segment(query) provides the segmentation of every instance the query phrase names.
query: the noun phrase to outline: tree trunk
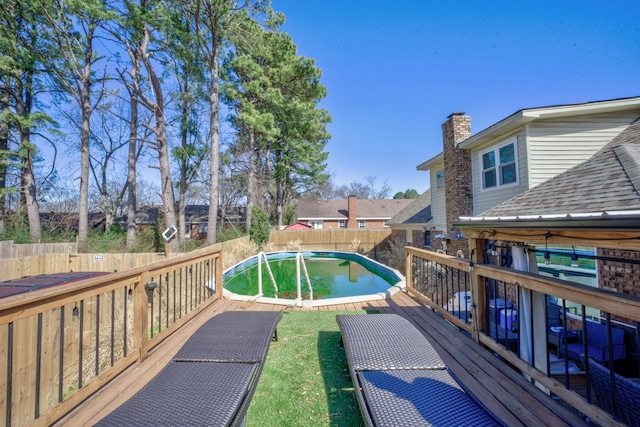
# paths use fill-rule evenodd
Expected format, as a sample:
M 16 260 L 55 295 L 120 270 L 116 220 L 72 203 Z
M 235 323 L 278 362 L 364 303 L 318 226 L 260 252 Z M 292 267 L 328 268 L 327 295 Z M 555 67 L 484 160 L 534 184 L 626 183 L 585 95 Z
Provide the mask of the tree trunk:
M 146 53 L 141 57 L 147 71 L 156 99 L 153 107 L 153 111 L 156 121 L 156 126 L 155 130 L 156 138 L 156 148 L 158 153 L 161 182 L 161 196 L 163 203 L 163 210 L 165 223 L 164 227 L 177 226 L 175 210 L 175 199 L 173 191 L 173 185 L 171 177 L 170 161 L 164 115 L 164 107 L 162 87 L 149 58 Z M 174 237 L 166 244 L 167 252 L 172 253 L 176 253 L 180 252 L 179 240 Z M 145 38 L 149 39 L 148 30 L 148 26 L 145 26 Z
M 249 129 L 249 158 L 247 182 L 247 202 L 245 218 L 245 230 L 249 234 L 252 217 L 252 210 L 254 205 L 255 195 L 255 136 L 253 130 Z
M 30 236 L 32 243 L 38 243 L 41 236 L 41 227 L 39 213 L 39 208 L 36 195 L 36 187 L 33 168 L 32 154 L 30 150 L 27 150 L 27 154 L 22 157 L 22 166 L 23 170 L 22 175 L 22 191 L 24 198 L 29 224 Z M 23 143 L 28 144 L 29 137 L 29 133 L 27 130 L 23 135 Z
M 36 244 L 40 239 L 41 235 L 41 227 L 37 199 L 35 178 L 34 174 L 32 153 L 33 149 L 30 139 L 30 128 L 26 126 L 21 128 L 20 133 L 20 151 L 24 153 L 21 157 L 22 170 L 21 171 L 21 204 L 27 214 L 31 241 Z M 22 118 L 26 118 L 30 117 L 32 104 L 33 73 L 29 72 L 26 76 L 26 80 L 23 86 L 23 82 L 16 80 L 16 93 L 22 95 L 15 98 L 17 115 Z
M 134 246 L 136 241 L 137 231 L 136 225 L 137 199 L 137 181 L 136 176 L 137 160 L 138 138 L 138 99 L 139 93 L 140 61 L 141 53 L 137 46 L 131 47 L 127 45 L 128 52 L 132 61 L 131 77 L 132 81 L 132 86 L 130 92 L 130 128 L 128 157 L 127 190 L 127 222 L 126 249 L 131 250 Z
M 218 49 L 215 46 L 209 59 L 211 84 L 210 99 L 211 110 L 210 117 L 211 146 L 210 177 L 210 186 L 209 205 L 208 220 L 207 243 L 211 245 L 215 244 L 217 240 L 217 228 L 219 168 L 220 159 L 219 150 L 219 93 L 218 82 L 219 72 L 217 58 Z
M 6 173 L 7 169 L 4 154 L 0 154 L 0 234 L 5 231 L 6 199 L 5 193 L 6 187 Z M 7 121 L 0 121 L 0 153 L 6 153 L 8 149 L 9 127 Z M 0 87 L 0 111 L 3 111 L 4 109 L 9 107 L 9 91 L 3 87 Z M 8 80 L 4 83 L 8 85 Z
M 83 253 L 86 249 L 86 243 L 88 231 L 88 210 L 89 176 L 89 170 L 90 152 L 89 154 L 91 107 L 91 63 L 93 50 L 92 49 L 92 34 L 87 36 L 87 45 L 85 48 L 85 54 L 82 79 L 82 88 L 80 96 L 82 117 L 81 130 L 81 167 L 80 186 L 79 205 L 78 242 L 78 251 Z

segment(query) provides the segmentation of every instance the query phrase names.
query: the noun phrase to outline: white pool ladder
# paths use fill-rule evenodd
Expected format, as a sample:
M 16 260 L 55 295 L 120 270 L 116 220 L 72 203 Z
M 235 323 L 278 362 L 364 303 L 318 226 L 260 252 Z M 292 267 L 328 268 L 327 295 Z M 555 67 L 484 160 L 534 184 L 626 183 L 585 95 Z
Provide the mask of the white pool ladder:
M 278 288 L 272 272 L 269 265 L 266 254 L 263 252 L 258 252 L 258 276 L 259 296 L 261 297 L 263 296 L 262 275 L 262 264 L 261 259 L 263 259 L 267 269 L 270 278 L 274 288 L 274 293 L 275 299 L 278 299 Z
M 296 264 L 297 286 L 297 300 L 300 304 L 302 303 L 301 286 L 301 269 L 300 271 L 301 266 L 304 271 L 304 275 L 306 279 L 309 292 L 309 301 L 313 301 L 313 291 L 311 283 L 303 255 L 300 251 L 296 255 Z

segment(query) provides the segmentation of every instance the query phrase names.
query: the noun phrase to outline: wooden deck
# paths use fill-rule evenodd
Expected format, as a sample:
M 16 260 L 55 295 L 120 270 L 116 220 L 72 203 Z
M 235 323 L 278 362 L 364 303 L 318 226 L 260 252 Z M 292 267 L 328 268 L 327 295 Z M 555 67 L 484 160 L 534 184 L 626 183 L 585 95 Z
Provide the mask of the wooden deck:
M 398 293 L 389 300 L 321 307 L 313 309 L 325 311 L 338 310 L 375 310 L 386 313 L 396 313 L 411 321 L 429 340 L 456 377 L 491 411 L 508 426 L 560 426 L 587 425 L 584 421 L 529 382 L 517 372 L 455 328 L 442 320 L 439 316 L 404 293 Z M 225 310 L 282 310 L 280 306 L 226 300 L 215 303 L 212 307 L 156 348 L 144 362 L 134 366 L 114 380 L 56 425 L 92 425 L 116 408 L 140 389 L 164 367 L 192 333 L 213 315 Z

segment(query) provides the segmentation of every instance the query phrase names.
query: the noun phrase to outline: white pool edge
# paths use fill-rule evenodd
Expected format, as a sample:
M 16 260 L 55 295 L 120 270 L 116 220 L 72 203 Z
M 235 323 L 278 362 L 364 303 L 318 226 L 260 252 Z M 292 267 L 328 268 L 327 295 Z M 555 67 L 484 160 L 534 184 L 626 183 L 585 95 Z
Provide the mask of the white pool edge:
M 400 281 L 383 292 L 372 294 L 344 297 L 331 298 L 312 300 L 305 300 L 265 297 L 257 295 L 250 296 L 240 295 L 229 291 L 223 287 L 223 298 L 230 300 L 262 303 L 292 307 L 314 308 L 315 307 L 363 302 L 388 299 L 400 291 L 406 291 L 406 278 L 397 270 L 360 254 L 355 254 L 381 266 L 386 269 L 393 271 L 400 279 Z M 341 253 L 341 251 L 315 251 L 322 252 Z M 283 252 L 292 252 L 290 251 L 280 251 Z M 229 267 L 225 272 L 231 269 Z

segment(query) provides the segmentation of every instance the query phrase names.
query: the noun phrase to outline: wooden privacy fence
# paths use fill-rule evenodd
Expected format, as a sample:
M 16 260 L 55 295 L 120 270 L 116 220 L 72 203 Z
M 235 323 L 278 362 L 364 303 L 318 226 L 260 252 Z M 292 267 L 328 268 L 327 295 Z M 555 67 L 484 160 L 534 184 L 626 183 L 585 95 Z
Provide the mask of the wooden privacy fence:
M 208 250 L 173 258 L 145 266 L 72 283 L 0 299 L 0 421 L 4 425 L 49 425 L 62 417 L 105 384 L 132 364 L 145 358 L 148 351 L 222 295 L 222 251 L 217 245 Z
M 27 257 L 38 255 L 65 253 L 77 253 L 77 245 L 75 242 L 57 243 L 47 243 L 25 244 L 15 244 L 13 240 L 7 241 L 0 241 L 0 260 L 5 259 Z
M 200 253 L 205 253 L 215 250 L 223 250 L 225 254 L 225 262 L 224 269 L 256 253 L 247 251 L 251 249 L 248 236 L 206 247 L 189 253 L 167 254 L 161 253 L 55 253 L 5 259 L 0 259 L 0 281 L 11 280 L 29 276 L 74 271 L 118 272 L 147 265 L 156 262 L 164 260 L 170 257 L 178 257 Z
M 299 246 L 299 250 L 316 250 L 357 252 L 366 254 L 373 258 L 377 258 L 378 254 L 387 247 L 389 239 L 391 235 L 391 229 L 329 229 L 327 230 L 295 230 L 273 231 L 270 233 L 269 244 L 275 250 L 281 250 L 290 248 L 292 246 Z
M 578 367 L 580 357 L 572 356 L 570 347 L 577 347 L 579 356 L 606 359 L 612 371 L 626 371 L 637 377 L 640 370 L 638 355 L 638 341 L 640 321 L 640 299 L 550 277 L 485 264 L 472 264 L 468 261 L 428 250 L 406 247 L 406 280 L 408 292 L 458 327 L 468 332 L 472 338 L 489 348 L 497 355 L 510 363 L 523 374 L 535 381 L 540 388 L 559 397 L 600 425 L 610 425 L 615 422 L 612 416 L 595 405 L 590 386 L 588 367 Z M 619 352 L 620 344 L 612 340 L 623 331 L 626 337 L 626 352 Z M 592 344 L 597 340 L 613 343 L 595 351 Z M 594 337 L 593 326 L 598 326 L 602 336 Z

